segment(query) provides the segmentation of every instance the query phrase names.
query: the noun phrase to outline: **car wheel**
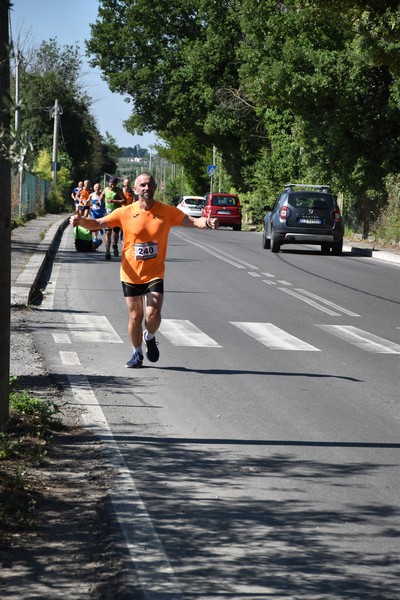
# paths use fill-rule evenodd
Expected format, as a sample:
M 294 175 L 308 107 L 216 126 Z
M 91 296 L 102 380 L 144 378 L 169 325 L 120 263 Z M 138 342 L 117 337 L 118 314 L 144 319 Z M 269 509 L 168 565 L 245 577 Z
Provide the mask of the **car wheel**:
M 240 223 L 239 225 L 235 225 L 233 226 L 233 230 L 237 231 L 241 231 L 242 227 Z
M 280 250 L 281 245 L 279 241 L 277 236 L 274 235 L 274 233 L 271 234 L 271 239 L 270 246 L 271 252 L 278 253 Z
M 321 250 L 322 254 L 329 254 L 331 246 L 330 245 L 330 244 L 325 242 L 321 244 Z
M 336 256 L 340 256 L 342 254 L 343 240 L 339 240 L 341 241 L 334 242 L 332 245 L 332 254 Z
M 262 234 L 262 245 L 263 249 L 270 249 L 270 239 L 266 237 L 265 229 Z

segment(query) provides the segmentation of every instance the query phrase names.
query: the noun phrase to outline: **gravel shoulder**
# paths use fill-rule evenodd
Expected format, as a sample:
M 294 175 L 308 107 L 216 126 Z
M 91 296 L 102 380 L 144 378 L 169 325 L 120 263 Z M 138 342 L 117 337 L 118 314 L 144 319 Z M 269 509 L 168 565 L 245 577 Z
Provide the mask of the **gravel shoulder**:
M 112 512 L 107 500 L 107 495 L 113 481 L 114 473 L 103 462 L 101 443 L 89 432 L 79 426 L 79 415 L 65 402 L 61 389 L 51 380 L 35 347 L 24 318 L 25 309 L 12 309 L 11 320 L 11 374 L 18 376 L 18 388 L 27 390 L 33 396 L 55 402 L 62 411 L 62 428 L 54 432 L 43 464 L 33 466 L 27 465 L 23 476 L 29 481 L 36 502 L 34 510 L 32 526 L 24 530 L 0 531 L 0 561 L 1 567 L 0 598 L 17 599 L 37 598 L 52 600 L 59 598 L 77 599 L 94 598 L 104 599 L 133 598 L 132 594 L 126 595 L 120 575 L 123 569 L 122 556 L 118 551 L 119 535 L 112 521 Z

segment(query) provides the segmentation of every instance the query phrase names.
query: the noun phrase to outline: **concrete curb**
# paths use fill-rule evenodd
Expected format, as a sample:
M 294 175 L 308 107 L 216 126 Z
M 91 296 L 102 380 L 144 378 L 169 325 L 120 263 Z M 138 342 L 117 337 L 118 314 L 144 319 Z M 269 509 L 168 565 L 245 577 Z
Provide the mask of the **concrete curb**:
M 343 250 L 344 252 L 348 252 L 357 256 L 362 256 L 367 257 L 386 262 L 389 262 L 393 264 L 400 264 L 400 254 L 391 253 L 386 251 L 376 250 L 373 248 L 363 248 L 358 246 L 344 245 Z
M 26 265 L 24 269 L 11 288 L 11 306 L 28 306 L 31 300 L 32 293 L 43 270 L 47 259 L 54 246 L 56 240 L 58 236 L 67 226 L 69 222 L 69 217 L 64 216 L 50 226 L 44 238 L 40 243 Z

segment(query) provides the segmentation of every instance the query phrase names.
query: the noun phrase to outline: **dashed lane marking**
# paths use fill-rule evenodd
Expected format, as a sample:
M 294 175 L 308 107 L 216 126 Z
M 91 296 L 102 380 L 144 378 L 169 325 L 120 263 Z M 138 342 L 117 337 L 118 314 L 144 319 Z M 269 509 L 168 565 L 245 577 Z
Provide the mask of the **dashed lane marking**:
M 287 280 L 278 280 L 278 283 L 282 284 L 280 285 L 292 286 L 292 284 L 291 283 L 286 281 Z

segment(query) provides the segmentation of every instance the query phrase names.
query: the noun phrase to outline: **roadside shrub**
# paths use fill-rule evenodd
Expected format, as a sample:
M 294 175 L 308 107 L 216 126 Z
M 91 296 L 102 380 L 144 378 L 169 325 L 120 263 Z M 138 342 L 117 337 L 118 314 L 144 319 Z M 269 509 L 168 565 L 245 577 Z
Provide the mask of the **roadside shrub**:
M 388 194 L 388 200 L 387 205 L 380 215 L 374 228 L 374 235 L 385 243 L 392 244 L 396 244 L 400 243 L 400 174 L 388 176 L 386 180 L 386 187 Z

